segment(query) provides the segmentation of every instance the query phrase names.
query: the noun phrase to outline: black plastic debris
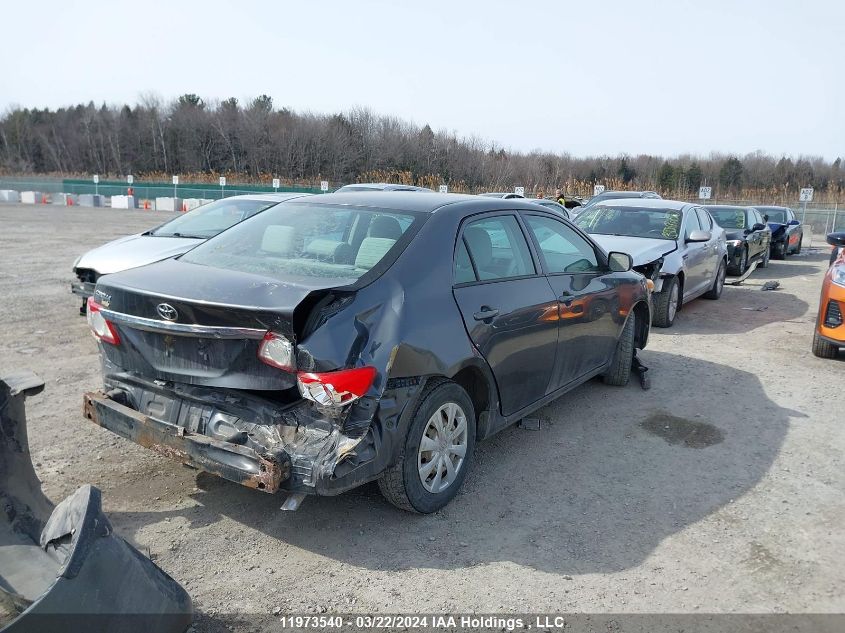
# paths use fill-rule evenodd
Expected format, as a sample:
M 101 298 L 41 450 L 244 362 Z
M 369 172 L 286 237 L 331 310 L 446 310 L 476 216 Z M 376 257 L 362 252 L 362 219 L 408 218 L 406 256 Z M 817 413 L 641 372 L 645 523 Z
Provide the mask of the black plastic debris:
M 181 633 L 191 625 L 193 609 L 190 597 L 179 584 L 115 533 L 101 506 L 101 492 L 95 487 L 86 484 L 55 507 L 43 493 L 30 458 L 25 413 L 25 398 L 40 393 L 44 387 L 43 381 L 29 371 L 0 378 L 0 633 L 56 633 L 69 631 L 139 633 L 150 631 Z

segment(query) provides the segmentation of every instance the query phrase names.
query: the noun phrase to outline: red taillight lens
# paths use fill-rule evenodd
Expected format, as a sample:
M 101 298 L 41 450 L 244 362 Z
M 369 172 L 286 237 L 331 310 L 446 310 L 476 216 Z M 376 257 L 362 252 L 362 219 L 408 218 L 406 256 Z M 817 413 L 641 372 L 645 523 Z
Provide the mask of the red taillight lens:
M 93 297 L 89 297 L 87 301 L 87 321 L 95 338 L 101 341 L 115 345 L 120 345 L 120 340 L 116 328 L 112 323 L 105 319 L 101 312 L 101 305 L 95 302 Z
M 294 347 L 293 343 L 283 336 L 272 332 L 267 332 L 260 344 L 258 351 L 258 358 L 266 364 L 283 370 L 294 371 L 296 366 L 294 352 Z
M 376 370 L 373 366 L 360 368 L 318 373 L 299 372 L 298 377 L 298 384 L 300 392 L 304 397 L 324 406 L 343 406 L 363 396 L 371 386 L 376 375 Z

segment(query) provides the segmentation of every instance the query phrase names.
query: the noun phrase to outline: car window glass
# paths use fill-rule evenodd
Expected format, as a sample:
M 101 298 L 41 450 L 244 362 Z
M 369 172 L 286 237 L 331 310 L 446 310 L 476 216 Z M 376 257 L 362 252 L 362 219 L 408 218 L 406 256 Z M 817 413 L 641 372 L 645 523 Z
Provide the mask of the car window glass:
M 699 218 L 699 223 L 702 229 L 708 231 L 712 229 L 712 220 L 706 210 L 697 207 L 697 211 Z
M 595 252 L 590 243 L 565 224 L 552 219 L 538 216 L 528 215 L 525 219 L 539 246 L 549 273 L 569 273 L 598 271 L 599 267 Z
M 454 280 L 456 284 L 472 282 L 477 280 L 464 240 L 461 239 L 456 250 Z
M 275 201 L 235 198 L 229 198 L 216 201 L 199 207 L 155 229 L 151 234 L 158 237 L 195 237 L 207 239 L 216 235 L 224 230 L 245 219 L 279 203 Z
M 700 230 L 701 227 L 698 220 L 697 214 L 691 209 L 685 214 L 684 223 L 684 236 L 689 239 L 691 232 L 696 230 Z
M 463 230 L 463 237 L 479 280 L 493 280 L 533 274 L 536 272 L 527 244 L 515 217 L 511 216 L 499 216 L 473 221 Z

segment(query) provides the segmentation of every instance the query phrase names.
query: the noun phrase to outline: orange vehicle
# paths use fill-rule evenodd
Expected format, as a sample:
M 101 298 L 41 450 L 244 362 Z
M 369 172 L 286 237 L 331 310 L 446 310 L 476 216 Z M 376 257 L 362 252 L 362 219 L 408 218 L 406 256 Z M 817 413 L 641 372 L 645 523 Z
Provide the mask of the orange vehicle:
M 845 323 L 843 323 L 843 313 L 845 313 L 845 232 L 838 232 L 827 235 L 827 241 L 838 250 L 838 255 L 833 261 L 825 276 L 823 283 L 818 316 L 814 335 L 812 348 L 814 355 L 823 358 L 836 358 L 840 350 L 845 348 Z

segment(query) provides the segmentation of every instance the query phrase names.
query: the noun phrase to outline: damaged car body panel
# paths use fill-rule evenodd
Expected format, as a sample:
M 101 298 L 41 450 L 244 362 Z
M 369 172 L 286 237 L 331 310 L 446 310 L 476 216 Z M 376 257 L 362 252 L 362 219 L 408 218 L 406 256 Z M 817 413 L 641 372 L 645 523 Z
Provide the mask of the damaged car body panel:
M 43 494 L 29 455 L 24 400 L 42 391 L 44 383 L 29 371 L 0 378 L 0 560 L 0 629 L 5 633 L 36 631 L 47 633 L 72 630 L 141 632 L 146 631 L 182 632 L 190 626 L 192 618 L 191 600 L 183 588 L 154 564 L 116 535 L 101 508 L 101 495 L 97 488 L 85 484 L 55 507 Z
M 535 379 L 530 365 L 502 375 L 473 341 L 455 296 L 455 243 L 467 218 L 506 210 L 517 223 L 517 212 L 535 213 L 564 223 L 560 216 L 525 202 L 443 194 L 331 194 L 283 204 L 237 226 L 181 258 L 101 278 L 94 299 L 92 328 L 100 343 L 106 393 L 85 394 L 85 414 L 100 425 L 169 456 L 249 486 L 263 466 L 272 476 L 254 487 L 269 492 L 336 494 L 380 477 L 400 459 L 421 399 L 444 380 L 458 384 L 472 399 L 475 435 L 481 440 L 607 368 L 609 357 L 563 384 L 540 383 L 536 399 L 515 411 L 501 409 L 501 393 Z M 645 346 L 650 318 L 645 280 L 633 272 L 610 272 L 605 265 L 591 276 L 604 278 L 617 307 L 572 319 L 572 332 L 601 332 L 610 349 L 633 314 L 646 315 L 637 326 L 637 347 Z M 559 302 L 542 269 L 534 240 L 527 255 L 535 261 L 531 284 L 545 287 L 547 307 L 523 322 L 501 320 L 496 327 L 530 349 L 538 340 L 522 334 L 543 328 L 553 333 L 545 344 L 553 360 L 558 348 Z M 586 335 L 571 350 L 577 354 L 587 347 Z M 209 464 L 210 448 L 217 449 L 217 464 Z

